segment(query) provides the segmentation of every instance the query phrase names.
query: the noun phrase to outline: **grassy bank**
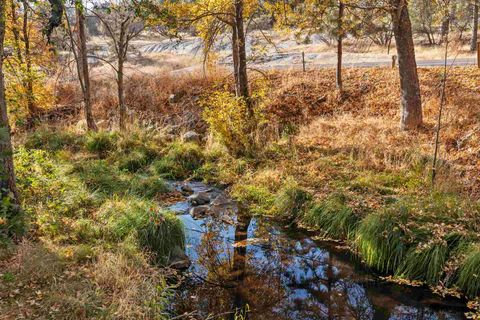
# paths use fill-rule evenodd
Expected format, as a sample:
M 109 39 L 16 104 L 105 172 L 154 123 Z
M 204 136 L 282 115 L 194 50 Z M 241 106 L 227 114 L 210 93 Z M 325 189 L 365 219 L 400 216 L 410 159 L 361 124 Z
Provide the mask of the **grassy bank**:
M 194 80 L 172 81 L 162 94 L 147 101 L 135 100 L 131 108 L 143 119 L 154 113 L 153 124 L 139 121 L 124 135 L 109 131 L 85 135 L 77 125 L 68 126 L 62 117 L 59 129 L 39 128 L 17 139 L 15 158 L 22 203 L 29 223 L 26 227 L 11 220 L 0 223 L 0 234 L 11 232 L 5 228 L 26 228 L 27 238 L 15 246 L 9 245 L 2 252 L 2 307 L 8 315 L 22 314 L 77 318 L 142 318 L 162 317 L 166 298 L 171 292 L 165 282 L 165 271 L 152 266 L 167 264 L 171 253 L 184 246 L 182 227 L 174 216 L 162 209 L 178 194 L 172 193 L 165 181 L 171 179 L 195 179 L 214 184 L 228 185 L 230 194 L 253 214 L 269 216 L 314 230 L 321 237 L 345 242 L 368 266 L 400 283 L 425 284 L 440 293 L 466 296 L 478 307 L 475 299 L 480 293 L 480 192 L 479 172 L 480 132 L 477 127 L 480 116 L 479 70 L 472 68 L 452 68 L 447 88 L 447 102 L 441 135 L 440 158 L 436 185 L 432 187 L 430 175 L 441 75 L 440 69 L 420 69 L 425 126 L 417 132 L 399 131 L 398 78 L 396 69 L 345 69 L 345 91 L 341 96 L 335 91 L 333 70 L 323 70 L 300 73 L 272 73 L 252 80 L 256 124 L 254 136 L 244 136 L 250 127 L 244 123 L 245 105 L 231 94 L 229 80 L 225 78 L 207 78 L 193 87 Z M 105 123 L 113 119 L 104 118 L 101 92 L 109 87 L 107 82 L 96 86 L 95 114 Z M 198 144 L 180 142 L 179 135 L 193 128 L 205 138 Z M 141 97 L 143 88 L 129 84 L 132 97 Z M 142 80 L 151 86 L 160 85 L 155 77 Z M 179 100 L 168 101 L 168 94 L 175 94 Z
M 269 124 L 275 128 L 269 131 L 264 126 L 260 136 L 266 132 L 277 131 L 278 138 L 256 152 L 254 156 L 219 162 L 217 170 L 227 163 L 231 164 L 226 171 L 235 178 L 226 179 L 217 174 L 218 179 L 232 182 L 231 194 L 256 214 L 273 216 L 315 230 L 325 238 L 343 241 L 369 266 L 399 282 L 426 285 L 443 294 L 463 295 L 474 300 L 480 293 L 478 250 L 480 239 L 479 165 L 480 135 L 478 128 L 480 95 L 478 91 L 479 69 L 467 68 L 452 69 L 447 87 L 448 98 L 442 125 L 439 170 L 435 186 L 430 182 L 436 119 L 439 97 L 440 69 L 420 69 L 424 109 L 424 128 L 417 132 L 401 132 L 398 127 L 398 79 L 393 69 L 346 70 L 347 85 L 341 98 L 334 90 L 334 72 L 325 70 L 302 73 L 273 73 L 264 104 Z M 242 167 L 238 175 L 234 171 L 241 163 Z
M 23 228 L 24 238 L 16 244 L 2 240 L 1 249 L 1 317 L 14 318 L 22 315 L 28 318 L 59 318 L 66 319 L 95 318 L 150 319 L 167 317 L 163 310 L 171 291 L 165 281 L 165 271 L 157 267 L 167 265 L 176 252 L 182 252 L 185 246 L 183 228 L 177 217 L 164 209 L 170 197 L 178 197 L 167 184 L 165 179 L 189 176 L 198 167 L 198 145 L 167 141 L 161 133 L 134 130 L 127 135 L 103 132 L 89 134 L 77 133 L 71 128 L 40 128 L 26 136 L 15 152 L 15 165 L 26 223 L 17 223 L 2 214 L 1 234 L 16 233 Z

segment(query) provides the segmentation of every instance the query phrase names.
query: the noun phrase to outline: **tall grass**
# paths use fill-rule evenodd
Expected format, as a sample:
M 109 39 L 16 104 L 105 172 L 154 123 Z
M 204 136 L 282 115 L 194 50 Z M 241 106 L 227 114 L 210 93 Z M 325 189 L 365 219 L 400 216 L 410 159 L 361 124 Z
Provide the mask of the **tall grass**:
M 467 295 L 473 298 L 480 294 L 480 244 L 476 243 L 466 247 L 465 253 L 466 255 L 459 269 L 457 284 Z
M 311 209 L 307 211 L 302 221 L 302 222 L 311 227 L 318 228 L 323 232 L 325 236 L 336 239 L 349 239 L 352 235 L 358 223 L 359 217 L 356 216 L 351 208 L 346 205 L 346 199 L 344 195 L 340 194 L 335 194 L 314 205 Z
M 404 233 L 400 227 L 400 219 L 404 224 L 407 212 L 405 208 L 399 206 L 398 211 L 390 209 L 368 215 L 360 224 L 356 233 L 355 242 L 355 246 L 366 264 L 383 272 L 394 272 L 403 260 L 406 254 L 407 250 L 406 238 Z

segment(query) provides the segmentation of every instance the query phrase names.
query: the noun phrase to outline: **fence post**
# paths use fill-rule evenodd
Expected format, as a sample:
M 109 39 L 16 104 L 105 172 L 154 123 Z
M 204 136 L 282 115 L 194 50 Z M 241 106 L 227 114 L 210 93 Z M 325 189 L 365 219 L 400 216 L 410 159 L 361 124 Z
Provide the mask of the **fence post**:
M 303 51 L 302 52 L 302 58 L 303 72 L 307 71 L 306 70 L 305 55 Z
M 396 55 L 392 55 L 392 64 L 391 62 L 392 69 L 394 69 L 396 65 L 396 61 L 397 57 Z

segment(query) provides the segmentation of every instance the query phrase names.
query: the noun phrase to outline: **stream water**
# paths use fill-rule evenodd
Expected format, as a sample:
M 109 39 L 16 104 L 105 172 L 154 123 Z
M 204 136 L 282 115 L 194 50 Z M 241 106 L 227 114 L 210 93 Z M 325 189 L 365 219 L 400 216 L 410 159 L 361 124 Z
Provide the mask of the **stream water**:
M 170 208 L 178 214 L 186 228 L 186 252 L 192 264 L 185 273 L 186 280 L 174 300 L 175 314 L 189 314 L 191 319 L 236 319 L 243 319 L 287 319 L 464 319 L 465 303 L 454 299 L 443 299 L 422 288 L 407 287 L 385 282 L 363 267 L 356 258 L 343 248 L 331 243 L 315 240 L 306 231 L 284 227 L 267 220 L 250 217 L 244 213 L 220 191 L 195 182 L 188 184 L 195 193 L 207 191 L 213 200 L 206 214 L 189 214 L 192 205 L 186 200 L 175 204 Z

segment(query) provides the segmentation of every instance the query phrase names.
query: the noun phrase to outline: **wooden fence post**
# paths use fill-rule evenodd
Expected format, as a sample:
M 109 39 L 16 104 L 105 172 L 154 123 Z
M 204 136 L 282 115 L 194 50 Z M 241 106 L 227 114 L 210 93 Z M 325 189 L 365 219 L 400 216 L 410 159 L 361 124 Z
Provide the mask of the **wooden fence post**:
M 392 55 L 392 61 L 391 65 L 392 69 L 395 68 L 396 64 L 397 55 L 396 57 L 396 55 Z
M 302 58 L 303 72 L 307 71 L 306 70 L 305 55 L 303 51 L 302 52 Z

